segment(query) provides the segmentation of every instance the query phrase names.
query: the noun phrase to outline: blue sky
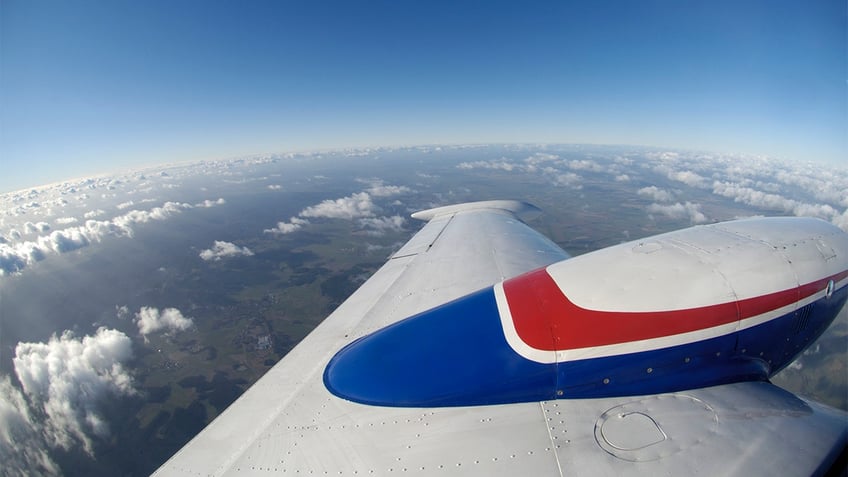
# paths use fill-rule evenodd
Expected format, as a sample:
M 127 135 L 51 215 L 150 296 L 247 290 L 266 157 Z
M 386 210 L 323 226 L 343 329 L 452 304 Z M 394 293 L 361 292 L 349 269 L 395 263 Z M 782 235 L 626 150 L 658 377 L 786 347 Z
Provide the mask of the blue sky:
M 0 14 L 0 192 L 73 177 L 159 163 L 228 157 L 245 154 L 359 146 L 483 142 L 561 142 L 638 144 L 767 155 L 797 160 L 844 163 L 848 157 L 848 59 L 845 1 L 741 1 L 429 2 L 102 1 L 2 0 Z

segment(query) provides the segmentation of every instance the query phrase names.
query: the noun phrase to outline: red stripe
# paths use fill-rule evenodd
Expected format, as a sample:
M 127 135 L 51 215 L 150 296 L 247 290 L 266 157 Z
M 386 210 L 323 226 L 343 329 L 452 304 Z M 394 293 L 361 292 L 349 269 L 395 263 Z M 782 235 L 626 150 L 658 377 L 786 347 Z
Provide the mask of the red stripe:
M 831 279 L 837 282 L 848 276 L 848 271 L 794 288 L 743 300 L 696 308 L 680 310 L 648 312 L 610 312 L 584 309 L 574 304 L 564 295 L 545 269 L 539 269 L 504 282 L 503 286 L 516 331 L 521 339 L 532 348 L 548 351 L 575 349 L 629 342 L 679 334 L 713 327 L 756 316 L 789 305 L 823 290 Z

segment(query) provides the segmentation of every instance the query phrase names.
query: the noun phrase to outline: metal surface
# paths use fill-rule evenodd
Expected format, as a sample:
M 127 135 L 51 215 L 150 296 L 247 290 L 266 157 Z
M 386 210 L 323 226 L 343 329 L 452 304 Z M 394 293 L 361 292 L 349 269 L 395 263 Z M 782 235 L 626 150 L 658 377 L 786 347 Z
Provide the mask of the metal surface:
M 509 201 L 436 209 L 418 215 L 431 221 L 366 283 L 249 390 L 161 468 L 156 475 L 383 475 L 395 474 L 496 475 L 809 475 L 846 444 L 846 414 L 800 399 L 768 383 L 738 383 L 676 393 L 627 397 L 561 400 L 467 407 L 407 408 L 370 406 L 341 399 L 328 392 L 321 377 L 328 362 L 344 346 L 391 324 L 522 273 L 566 259 L 568 254 L 515 218 L 514 211 L 531 210 L 524 204 Z M 816 246 L 825 261 L 844 260 L 846 251 L 823 242 Z M 580 301 L 585 304 L 594 286 L 616 297 L 606 286 L 576 275 L 574 283 L 585 281 Z M 737 230 L 719 231 L 731 239 L 709 246 L 732 249 Z M 628 252 L 651 255 L 657 247 L 646 243 L 645 249 Z M 700 298 L 690 293 L 683 299 L 696 304 Z M 789 260 L 802 260 L 788 252 L 778 252 Z M 802 278 L 805 269 L 799 266 L 791 272 Z M 789 248 L 794 227 L 787 223 Z M 696 233 L 685 247 L 695 247 Z

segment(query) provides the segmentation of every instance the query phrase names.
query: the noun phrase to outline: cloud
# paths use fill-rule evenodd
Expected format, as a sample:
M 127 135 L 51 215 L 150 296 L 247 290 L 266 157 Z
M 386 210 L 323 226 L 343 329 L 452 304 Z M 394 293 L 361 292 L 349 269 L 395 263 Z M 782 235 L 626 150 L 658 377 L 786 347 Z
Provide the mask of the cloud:
M 638 195 L 648 197 L 657 202 L 669 202 L 674 200 L 674 196 L 669 192 L 663 189 L 661 189 L 655 186 L 651 186 L 642 188 L 637 191 Z
M 602 166 L 594 161 L 588 160 L 573 160 L 568 162 L 568 167 L 573 170 L 583 171 L 598 172 L 603 172 L 606 170 Z
M 218 199 L 213 201 L 208 199 L 195 205 L 196 207 L 203 208 L 209 208 L 217 206 L 226 204 L 226 203 L 225 199 L 221 198 Z
M 8 376 L 0 376 L 0 459 L 3 463 L 5 475 L 58 475 L 61 471 L 49 455 L 48 446 L 43 437 L 40 424 L 33 417 L 23 393 L 17 388 L 13 386 Z
M 694 224 L 703 223 L 708 221 L 707 217 L 700 211 L 700 204 L 692 203 L 687 201 L 683 204 L 677 203 L 671 205 L 651 204 L 648 208 L 648 212 L 655 214 L 661 214 L 676 219 L 689 219 L 690 223 Z
M 363 218 L 358 221 L 363 228 L 369 229 L 369 235 L 382 235 L 388 232 L 393 231 L 398 232 L 402 231 L 405 223 L 405 219 L 398 215 L 388 217 Z
M 296 217 L 292 217 L 289 222 L 279 222 L 275 228 L 271 229 L 265 229 L 263 233 L 282 234 L 286 234 L 291 233 L 300 229 L 305 225 L 310 224 L 307 220 Z
M 380 184 L 378 185 L 374 185 L 366 191 L 371 195 L 377 197 L 387 197 L 411 192 L 411 189 L 405 186 L 384 185 Z
M 373 217 L 375 214 L 376 206 L 367 192 L 360 192 L 349 196 L 333 200 L 326 200 L 316 205 L 308 207 L 299 214 L 301 217 L 316 218 L 330 218 L 353 219 L 365 217 Z
M 695 172 L 689 171 L 677 171 L 669 174 L 668 177 L 673 180 L 681 182 L 692 187 L 703 187 L 707 184 L 707 180 L 703 177 Z
M 253 252 L 246 247 L 239 247 L 232 243 L 224 241 L 215 241 L 212 248 L 201 251 L 199 255 L 204 261 L 218 261 L 225 257 L 238 256 L 252 256 Z
M 267 188 L 270 190 L 281 190 L 282 188 L 282 186 L 277 184 L 272 184 L 267 186 Z
M 44 233 L 50 230 L 51 228 L 49 224 L 45 222 L 31 223 L 33 222 L 26 222 L 24 227 L 25 233 L 30 234 L 40 233 Z
M 146 340 L 147 335 L 164 330 L 166 333 L 176 331 L 184 331 L 194 325 L 193 318 L 184 317 L 180 311 L 175 308 L 166 308 L 161 311 L 157 308 L 153 307 L 141 307 L 139 311 L 136 315 L 135 321 L 140 333 Z
M 133 210 L 112 219 L 103 221 L 90 219 L 82 225 L 54 231 L 48 235 L 42 235 L 33 240 L 14 244 L 0 243 L 0 276 L 16 273 L 52 254 L 60 254 L 79 249 L 101 241 L 105 236 L 132 237 L 134 233 L 133 226 L 151 221 L 162 221 L 194 206 L 186 203 L 166 202 L 160 207 L 156 207 L 149 210 Z M 205 200 L 197 207 L 211 207 L 224 203 L 223 198 L 216 201 Z M 45 228 L 38 224 L 32 224 L 30 228 L 44 231 L 49 230 L 49 225 Z
M 66 225 L 78 222 L 78 219 L 74 217 L 61 217 L 55 219 L 55 223 L 62 225 Z
M 99 402 L 109 394 L 129 396 L 137 394 L 132 377 L 122 364 L 132 357 L 131 340 L 123 333 L 113 329 L 99 328 L 93 336 L 75 337 L 72 332 L 66 331 L 60 336 L 53 335 L 47 343 L 18 343 L 13 361 L 15 372 L 31 408 L 44 417 L 41 430 L 46 441 L 52 447 L 60 447 L 67 450 L 79 443 L 90 456 L 92 452 L 92 441 L 93 437 L 106 438 L 110 435 L 109 426 L 97 408 Z M 23 412 L 18 412 L 19 419 L 27 420 Z
M 817 217 L 830 221 L 844 230 L 848 231 L 844 223 L 844 214 L 828 204 L 812 204 L 785 197 L 779 194 L 769 193 L 727 182 L 715 181 L 713 185 L 713 193 L 751 206 L 780 211 L 797 216 Z
M 554 182 L 556 185 L 570 187 L 577 190 L 582 189 L 582 184 L 583 178 L 577 174 L 570 172 L 559 174 L 555 175 Z
M 510 172 L 522 166 L 509 162 L 504 159 L 499 160 L 465 162 L 460 163 L 456 167 L 463 170 L 482 169 L 502 170 Z
M 96 209 L 85 213 L 84 216 L 85 219 L 90 219 L 104 215 L 106 213 L 104 210 L 100 209 Z
M 389 230 L 401 230 L 405 219 L 398 216 L 388 217 L 376 217 L 381 210 L 374 202 L 372 197 L 384 198 L 412 192 L 410 188 L 403 186 L 387 185 L 378 179 L 358 179 L 359 182 L 367 183 L 371 186 L 363 191 L 342 198 L 325 200 L 317 204 L 304 208 L 298 215 L 293 217 L 287 222 L 278 222 L 275 228 L 265 229 L 263 233 L 280 234 L 286 234 L 294 232 L 309 224 L 308 218 L 321 218 L 357 220 L 362 227 L 370 230 L 371 234 L 380 235 Z

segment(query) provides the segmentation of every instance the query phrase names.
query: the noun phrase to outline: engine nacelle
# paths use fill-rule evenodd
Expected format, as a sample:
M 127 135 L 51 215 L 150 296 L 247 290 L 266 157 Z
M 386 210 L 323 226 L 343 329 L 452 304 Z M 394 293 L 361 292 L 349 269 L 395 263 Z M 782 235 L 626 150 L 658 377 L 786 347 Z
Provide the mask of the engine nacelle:
M 848 234 L 821 220 L 802 218 L 770 218 L 743 220 L 696 227 L 631 242 L 579 256 L 521 275 L 379 330 L 345 347 L 329 362 L 323 378 L 328 389 L 340 397 L 361 403 L 392 406 L 455 406 L 663 393 L 747 380 L 765 380 L 790 362 L 825 331 L 848 299 Z

